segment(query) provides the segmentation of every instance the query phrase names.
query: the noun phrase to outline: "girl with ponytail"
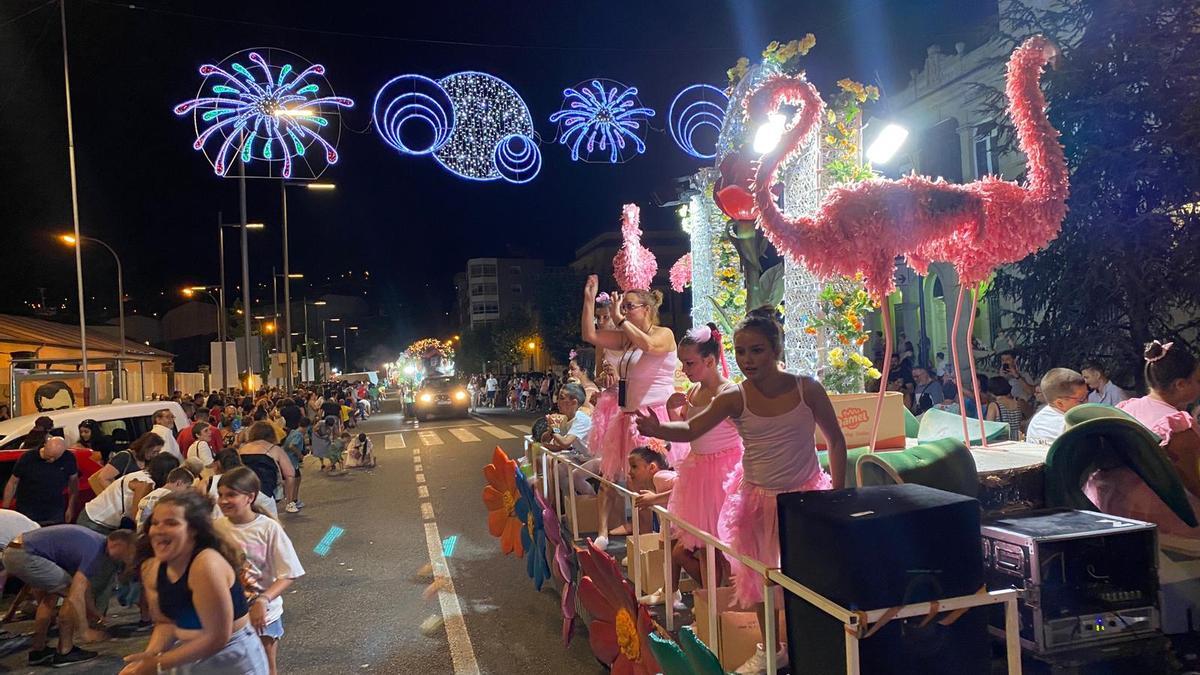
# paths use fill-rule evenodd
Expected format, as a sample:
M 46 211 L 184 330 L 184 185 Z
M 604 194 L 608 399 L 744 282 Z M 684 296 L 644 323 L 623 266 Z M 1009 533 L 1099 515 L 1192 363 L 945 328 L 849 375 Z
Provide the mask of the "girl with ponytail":
M 247 599 L 250 625 L 259 636 L 266 654 L 271 675 L 276 673 L 277 642 L 284 636 L 282 596 L 295 580 L 305 574 L 293 545 L 280 523 L 253 504 L 261 486 L 257 473 L 241 465 L 223 473 L 218 482 L 218 505 L 223 515 L 215 524 L 217 531 L 234 541 L 245 551 L 245 562 L 239 574 Z
M 691 441 L 689 456 L 677 466 L 677 478 L 667 509 L 703 531 L 716 534 L 718 528 L 718 520 L 727 496 L 725 484 L 740 464 L 743 452 L 743 443 L 736 427 L 729 418 L 720 421 L 715 427 Z M 686 392 L 673 395 L 666 405 L 672 419 L 687 420 L 699 414 L 723 391 L 732 386 L 724 356 L 723 337 L 714 323 L 689 329 L 679 344 L 677 352 L 684 373 L 695 385 Z M 672 572 L 676 582 L 673 587 L 678 588 L 679 569 L 686 569 L 691 577 L 703 581 L 702 585 L 719 582 L 726 565 L 718 552 L 718 580 L 703 579 L 702 572 L 706 568 L 703 543 L 687 532 L 680 532 L 672 553 L 675 566 Z M 651 604 L 662 599 L 651 596 Z

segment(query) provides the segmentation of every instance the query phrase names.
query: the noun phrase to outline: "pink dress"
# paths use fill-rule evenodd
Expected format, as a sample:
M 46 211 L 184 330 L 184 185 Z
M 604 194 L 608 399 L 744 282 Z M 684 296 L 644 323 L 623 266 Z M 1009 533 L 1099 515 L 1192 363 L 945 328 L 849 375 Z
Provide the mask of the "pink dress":
M 588 449 L 601 458 L 601 474 L 610 481 L 619 482 L 624 480 L 628 470 L 628 456 L 633 448 L 646 444 L 647 438 L 637 433 L 632 412 L 639 410 L 648 410 L 667 420 L 666 401 L 674 392 L 674 375 L 677 363 L 676 352 L 647 353 L 640 349 L 632 348 L 624 351 L 605 350 L 605 361 L 613 366 L 615 372 L 626 380 L 626 404 L 623 409 L 617 405 L 618 385 L 613 385 L 600 394 L 592 419 L 593 424 L 588 441 Z M 686 445 L 673 444 L 667 458 L 673 465 L 687 455 Z
M 733 420 L 744 443 L 743 459 L 738 470 L 731 476 L 727 485 L 728 496 L 719 521 L 719 536 L 737 552 L 762 562 L 768 567 L 779 567 L 780 557 L 776 498 L 780 493 L 832 489 L 832 480 L 829 474 L 821 470 L 815 447 L 815 417 L 804 401 L 801 379 L 795 378 L 801 401 L 788 412 L 774 416 L 761 416 L 752 412 L 748 406 L 744 388 L 748 383 L 738 384 L 744 406 L 742 414 Z M 735 598 L 741 606 L 747 608 L 763 601 L 762 577 L 732 558 L 730 562 L 735 589 Z
M 710 431 L 692 441 L 687 458 L 677 466 L 678 481 L 673 489 L 667 509 L 700 530 L 716 535 L 720 513 L 725 505 L 727 494 L 725 485 L 742 460 L 743 444 L 737 428 L 731 420 L 725 419 Z M 703 543 L 688 532 L 681 530 L 676 535 L 686 549 L 702 548 Z M 699 389 L 698 385 L 689 392 L 687 416 L 689 420 L 704 409 L 692 405 L 691 397 Z
M 1102 512 L 1155 523 L 1163 534 L 1200 538 L 1200 528 L 1189 527 L 1166 505 L 1132 469 L 1122 467 L 1096 471 L 1087 479 L 1083 492 Z M 1167 446 L 1175 433 L 1200 433 L 1194 418 L 1187 412 L 1178 410 L 1165 402 L 1147 396 L 1119 402 L 1116 407 L 1129 414 L 1161 438 L 1160 445 L 1168 456 Z M 1188 492 L 1187 497 L 1194 511 L 1200 515 L 1200 499 Z M 1179 457 L 1168 457 L 1178 468 Z

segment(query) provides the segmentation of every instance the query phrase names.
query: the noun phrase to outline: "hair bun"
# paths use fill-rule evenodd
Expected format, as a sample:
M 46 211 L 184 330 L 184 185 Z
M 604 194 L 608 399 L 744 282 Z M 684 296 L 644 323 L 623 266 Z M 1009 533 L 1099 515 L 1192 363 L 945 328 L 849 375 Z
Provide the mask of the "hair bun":
M 1146 360 L 1151 360 L 1160 358 L 1165 352 L 1165 350 L 1161 342 L 1157 340 L 1153 340 L 1152 342 L 1146 344 L 1145 346 L 1143 355 Z
M 652 300 L 655 307 L 661 307 L 663 302 L 664 298 L 662 291 L 657 289 L 654 289 L 649 292 L 649 296 Z
M 747 312 L 747 317 L 762 318 L 778 321 L 775 308 L 769 304 L 764 304 Z

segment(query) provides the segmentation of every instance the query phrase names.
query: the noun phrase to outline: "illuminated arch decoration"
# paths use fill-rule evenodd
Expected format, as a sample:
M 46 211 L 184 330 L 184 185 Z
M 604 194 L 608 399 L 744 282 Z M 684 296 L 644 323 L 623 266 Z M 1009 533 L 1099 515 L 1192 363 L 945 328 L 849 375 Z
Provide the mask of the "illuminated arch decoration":
M 431 154 L 439 150 L 451 137 L 455 124 L 455 113 L 453 103 L 447 93 L 439 83 L 425 76 L 414 74 L 405 74 L 392 79 L 380 89 L 375 98 L 372 113 L 375 128 L 386 143 L 401 153 L 418 156 Z M 412 130 L 414 126 L 428 130 L 428 141 L 421 145 L 413 143 Z M 406 141 L 405 129 L 410 130 Z
M 177 117 L 192 113 L 196 135 L 193 148 L 204 153 L 217 175 L 225 176 L 237 157 L 247 166 L 257 161 L 266 163 L 269 175 L 276 164 L 282 164 L 281 177 L 290 178 L 296 175 L 296 164 L 302 164 L 307 170 L 304 177 L 316 178 L 339 159 L 336 146 L 340 133 L 340 109 L 354 107 L 350 98 L 336 96 L 325 77 L 325 68 L 289 51 L 276 49 L 252 49 L 236 52 L 215 65 L 206 63 L 198 69 L 204 78 L 195 98 L 174 107 Z M 272 65 L 273 56 L 284 65 Z
M 717 154 L 717 138 L 724 122 L 726 108 L 730 98 L 721 90 L 714 86 L 706 84 L 693 84 L 681 90 L 671 103 L 668 114 L 668 127 L 674 141 L 684 152 L 698 159 L 714 159 Z M 708 150 L 708 143 L 704 143 L 703 149 L 698 149 L 695 144 L 697 131 L 706 127 L 710 129 L 713 137 L 711 150 Z
M 559 124 L 559 143 L 571 147 L 571 157 L 573 161 L 622 163 L 645 151 L 645 138 L 649 119 L 655 115 L 655 111 L 642 105 L 637 95 L 639 90 L 611 80 L 594 79 L 565 90 L 562 108 L 550 116 L 549 121 Z
M 455 123 L 447 139 L 433 154 L 436 161 L 449 171 L 467 180 L 490 181 L 505 178 L 497 164 L 495 157 L 501 142 L 513 135 L 521 136 L 532 142 L 534 131 L 532 117 L 526 104 L 516 91 L 506 82 L 490 74 L 473 71 L 465 71 L 447 76 L 438 82 L 453 104 Z M 540 151 L 537 155 L 540 166 Z
M 520 184 L 529 182 L 539 173 L 541 166 L 541 153 L 536 143 L 528 136 L 517 134 L 511 134 L 500 140 L 496 147 L 493 159 L 497 170 L 503 179 L 510 182 Z

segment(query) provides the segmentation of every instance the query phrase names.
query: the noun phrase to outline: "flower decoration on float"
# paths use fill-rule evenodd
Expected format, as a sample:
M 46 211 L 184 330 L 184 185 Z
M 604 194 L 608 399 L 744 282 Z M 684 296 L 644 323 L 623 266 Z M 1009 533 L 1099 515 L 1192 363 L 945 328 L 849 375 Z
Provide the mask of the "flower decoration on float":
M 716 87 L 706 84 L 693 84 L 680 91 L 670 105 L 668 113 L 668 127 L 674 141 L 684 152 L 698 159 L 714 159 L 717 154 L 716 141 L 724 119 L 725 111 L 729 101 L 729 96 Z M 711 141 L 703 140 L 700 150 L 696 146 L 698 132 L 711 133 Z M 708 149 L 710 142 L 713 148 Z
M 647 610 L 636 601 L 632 587 L 624 577 L 615 559 L 599 548 L 589 538 L 586 548 L 579 551 L 579 561 L 583 575 L 580 581 L 579 595 L 583 605 L 592 619 L 588 626 L 589 642 L 594 655 L 614 673 L 642 675 L 653 675 L 660 672 L 649 643 L 649 636 L 655 627 Z
M 692 277 L 692 256 L 690 252 L 682 256 L 674 263 L 670 269 L 669 276 L 671 287 L 675 292 L 683 292 L 687 287 L 691 285 Z
M 551 572 L 547 559 L 547 541 L 543 521 L 543 508 L 537 499 L 536 494 L 525 475 L 519 467 L 515 467 L 515 484 L 520 497 L 514 509 L 514 515 L 523 525 L 520 532 L 521 543 L 526 553 L 526 573 L 533 581 L 535 589 L 540 591 L 546 579 L 550 577 Z
M 560 600 L 560 606 L 563 618 L 562 633 L 564 645 L 568 645 L 573 637 L 575 620 L 577 616 L 576 603 L 577 592 L 575 548 L 564 539 L 561 522 L 554 508 L 536 491 L 535 496 L 542 511 L 542 521 L 549 550 L 547 554 L 552 561 L 551 568 L 552 574 L 562 585 Z
M 622 291 L 643 290 L 650 289 L 658 269 L 655 255 L 641 243 L 640 210 L 636 204 L 625 204 L 622 209 L 622 245 L 613 260 L 614 275 Z
M 427 359 L 435 356 L 439 356 L 444 360 L 448 360 L 453 359 L 455 353 L 452 346 L 449 342 L 444 342 L 436 338 L 426 338 L 413 343 L 405 350 L 405 355 L 412 359 Z
M 244 166 L 260 162 L 268 166 L 268 176 L 276 163 L 281 165 L 279 176 L 283 178 L 315 178 L 320 176 L 328 165 L 337 163 L 339 156 L 336 146 L 340 132 L 340 109 L 354 107 L 351 99 L 333 94 L 322 64 L 309 64 L 306 59 L 289 51 L 271 48 L 245 50 L 234 53 L 217 64 L 203 64 L 198 71 L 204 78 L 195 98 L 179 104 L 172 109 L 178 117 L 192 113 L 196 137 L 192 149 L 204 152 L 217 175 L 224 177 L 235 160 L 240 159 Z M 284 61 L 282 66 L 271 64 L 272 56 Z M 307 171 L 297 172 L 297 164 L 303 164 Z M 311 153 L 314 146 L 321 152 Z
M 519 557 L 525 555 L 522 541 L 525 524 L 517 515 L 517 505 L 521 498 L 517 486 L 518 464 L 510 458 L 497 446 L 493 453 L 492 463 L 484 467 L 483 473 L 487 482 L 482 493 L 483 502 L 488 510 L 488 528 L 491 535 L 500 539 L 501 551 L 505 554 L 513 553 Z
M 573 161 L 622 163 L 645 151 L 645 139 L 649 119 L 655 115 L 654 110 L 641 104 L 637 89 L 611 80 L 597 78 L 564 90 L 564 99 L 561 109 L 550 116 L 549 120 L 559 125 L 559 143 L 570 148 Z

